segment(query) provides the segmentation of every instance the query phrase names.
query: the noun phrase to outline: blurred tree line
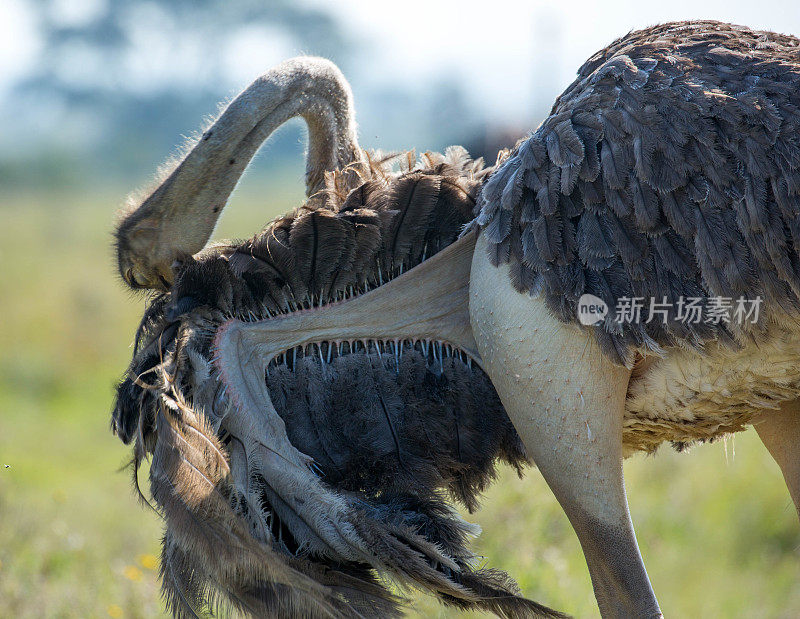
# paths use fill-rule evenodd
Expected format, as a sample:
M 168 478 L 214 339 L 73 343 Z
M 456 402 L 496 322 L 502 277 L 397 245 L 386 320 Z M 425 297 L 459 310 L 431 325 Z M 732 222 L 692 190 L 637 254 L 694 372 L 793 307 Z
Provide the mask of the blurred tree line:
M 183 139 L 199 129 L 203 118 L 217 114 L 219 101 L 230 98 L 261 71 L 298 52 L 328 57 L 338 64 L 354 85 L 360 126 L 377 128 L 361 134 L 364 145 L 392 149 L 405 147 L 440 148 L 451 143 L 470 143 L 481 123 L 478 113 L 468 105 L 462 86 L 446 78 L 425 85 L 423 98 L 390 84 L 359 84 L 358 64 L 369 61 L 368 46 L 327 11 L 290 0 L 228 0 L 225 4 L 208 0 L 174 0 L 167 2 L 112 0 L 26 0 L 42 37 L 37 59 L 30 72 L 14 85 L 0 108 L 6 119 L 14 118 L 0 137 L 0 185 L 76 185 L 101 182 L 135 182 L 144 179 Z M 304 129 L 297 120 L 272 138 L 267 148 L 269 164 L 302 165 L 299 155 Z M 266 156 L 253 165 L 265 165 Z

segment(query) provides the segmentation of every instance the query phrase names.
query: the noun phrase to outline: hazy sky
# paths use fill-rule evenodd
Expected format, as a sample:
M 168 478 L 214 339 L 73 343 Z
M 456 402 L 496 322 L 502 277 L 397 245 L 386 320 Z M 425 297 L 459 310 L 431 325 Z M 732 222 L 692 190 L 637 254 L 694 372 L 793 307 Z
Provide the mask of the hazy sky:
M 616 38 L 632 30 L 670 20 L 704 18 L 743 24 L 754 28 L 775 30 L 800 36 L 800 2 L 796 0 L 621 0 L 495 0 L 447 2 L 412 0 L 390 3 L 367 0 L 338 0 L 336 6 L 344 24 L 361 36 L 373 40 L 376 53 L 363 61 L 370 71 L 404 82 L 411 82 L 421 73 L 433 73 L 445 67 L 457 73 L 470 88 L 474 100 L 485 105 L 499 118 L 522 114 L 540 97 L 551 103 L 556 95 L 573 80 L 576 71 L 586 58 Z M 319 6 L 328 4 L 322 0 L 308 0 Z
M 529 117 L 538 104 L 548 104 L 572 79 L 577 68 L 591 54 L 627 31 L 667 20 L 694 18 L 711 18 L 800 35 L 800 4 L 795 0 L 673 0 L 669 1 L 601 0 L 571 2 L 567 0 L 497 0 L 446 2 L 407 0 L 392 3 L 373 0 L 301 0 L 314 6 L 331 7 L 346 30 L 370 51 L 354 65 L 362 83 L 393 82 L 410 89 L 427 77 L 449 72 L 466 85 L 472 101 L 498 122 Z M 34 61 L 38 44 L 35 26 L 21 0 L 0 0 L 0 93 Z M 263 41 L 252 35 L 237 42 L 231 65 L 231 88 L 239 87 L 284 57 L 308 50 L 294 49 L 277 34 L 275 40 Z M 65 13 L 65 19 L 80 19 L 82 12 L 90 11 L 104 0 L 55 0 Z M 143 62 L 143 68 L 160 64 Z

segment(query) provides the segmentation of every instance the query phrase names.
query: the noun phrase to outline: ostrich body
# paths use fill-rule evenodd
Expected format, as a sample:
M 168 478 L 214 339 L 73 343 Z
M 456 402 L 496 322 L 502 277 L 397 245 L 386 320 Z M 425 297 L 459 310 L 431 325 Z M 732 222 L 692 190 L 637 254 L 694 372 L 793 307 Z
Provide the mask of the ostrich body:
M 270 508 L 312 561 L 352 562 L 347 576 L 363 579 L 365 565 L 412 580 L 451 600 L 496 599 L 484 606 L 499 612 L 553 612 L 518 598 L 506 608 L 496 601 L 505 584 L 470 574 L 467 559 L 454 563 L 424 544 L 437 541 L 448 552 L 468 557 L 459 536 L 393 534 L 398 546 L 385 542 L 394 511 L 437 519 L 409 502 L 371 507 L 381 513 L 364 518 L 351 500 L 348 472 L 330 473 L 348 440 L 310 443 L 292 429 L 337 418 L 309 413 L 334 409 L 336 382 L 325 379 L 324 367 L 346 344 L 348 371 L 382 381 L 392 364 L 375 363 L 370 351 L 391 351 L 397 378 L 374 392 L 446 416 L 465 407 L 463 398 L 432 409 L 437 387 L 414 396 L 408 386 L 439 369 L 466 393 L 480 384 L 494 424 L 503 429 L 508 418 L 564 509 L 582 543 L 601 613 L 607 617 L 661 615 L 637 547 L 624 490 L 621 459 L 636 450 L 653 451 L 665 440 L 682 445 L 754 426 L 784 473 L 792 497 L 800 510 L 800 413 L 796 402 L 800 391 L 800 179 L 800 40 L 715 22 L 680 22 L 630 33 L 589 59 L 540 127 L 487 171 L 453 150 L 393 176 L 357 145 L 349 91 L 339 72 L 321 60 L 294 60 L 267 74 L 236 99 L 158 188 L 124 217 L 118 230 L 120 270 L 129 285 L 164 291 L 143 323 L 144 342 L 121 389 L 113 427 L 125 440 L 137 439 L 137 454 L 192 455 L 168 440 L 184 423 L 225 454 L 207 491 L 226 482 L 247 499 L 254 474 Z M 204 249 L 220 209 L 259 144 L 286 118 L 301 113 L 310 123 L 307 214 L 274 222 L 248 244 Z M 750 321 L 681 322 L 672 310 L 663 321 L 623 322 L 610 313 L 592 327 L 577 324 L 578 304 L 589 293 L 613 309 L 622 298 L 651 297 L 673 307 L 683 298 L 762 299 L 761 315 Z M 502 431 L 471 455 L 447 448 L 443 434 L 431 438 L 444 455 L 422 491 L 444 487 L 468 505 L 491 475 L 491 457 L 520 462 L 513 432 Z M 295 352 L 317 348 L 320 364 L 296 394 L 317 394 L 290 414 L 299 372 Z M 367 441 L 375 453 L 390 453 L 401 463 L 404 440 L 389 423 L 388 432 Z M 158 384 L 140 385 L 166 336 L 174 343 Z M 171 538 L 178 571 L 203 562 L 178 533 Z M 479 187 L 474 220 L 457 241 L 454 228 L 467 221 L 462 212 Z M 373 477 L 357 488 L 375 498 L 391 484 L 386 477 Z M 342 408 L 340 416 L 376 421 L 358 401 Z M 435 568 L 428 572 L 404 551 L 423 547 Z M 172 495 L 154 480 L 154 495 L 168 514 Z M 400 371 L 404 344 L 421 373 Z M 330 465 L 322 479 L 309 467 L 309 456 Z M 256 570 L 253 582 L 281 582 L 277 576 Z M 221 571 L 203 568 L 212 586 L 220 587 Z M 374 539 L 384 540 L 386 551 L 364 552 Z M 464 529 L 435 509 L 448 531 Z M 306 564 L 304 574 L 324 586 L 326 580 Z M 290 587 L 275 589 L 277 597 L 303 596 Z M 454 366 L 444 373 L 441 342 Z M 275 544 L 274 533 L 262 532 L 260 541 Z M 250 535 L 259 538 L 259 523 L 249 522 Z M 387 452 L 375 446 L 388 439 L 395 446 Z M 453 474 L 461 461 L 467 478 Z M 352 357 L 361 341 L 363 358 Z M 385 409 L 385 396 L 372 409 Z

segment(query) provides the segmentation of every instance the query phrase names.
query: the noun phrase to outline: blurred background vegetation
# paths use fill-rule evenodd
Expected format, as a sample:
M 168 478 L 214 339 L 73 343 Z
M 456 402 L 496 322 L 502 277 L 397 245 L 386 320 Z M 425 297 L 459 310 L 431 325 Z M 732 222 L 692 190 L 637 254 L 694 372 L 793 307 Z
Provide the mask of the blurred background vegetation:
M 131 357 L 129 344 L 147 299 L 127 293 L 116 278 L 110 236 L 115 210 L 129 190 L 145 181 L 148 174 L 229 97 L 270 66 L 301 51 L 333 58 L 353 82 L 363 144 L 388 150 L 413 146 L 423 151 L 457 143 L 489 159 L 537 124 L 582 60 L 627 29 L 678 17 L 709 17 L 800 33 L 799 11 L 791 2 L 711 2 L 703 15 L 688 0 L 646 9 L 625 0 L 596 4 L 497 2 L 490 7 L 410 0 L 398 6 L 343 0 L 334 6 L 319 1 L 127 2 L 120 0 L 3 0 L 0 4 L 0 378 L 0 617 L 153 617 L 162 614 L 156 578 L 160 526 L 158 516 L 136 502 L 125 465 L 130 452 L 107 430 L 113 387 Z M 664 450 L 655 458 L 634 457 L 625 464 L 631 507 L 645 561 L 666 615 L 673 617 L 800 617 L 800 526 L 776 466 L 751 431 L 722 443 L 697 447 L 689 456 Z M 536 470 L 520 481 L 506 471 L 487 495 L 482 511 L 468 517 L 485 529 L 475 547 L 492 565 L 511 571 L 527 595 L 583 618 L 597 615 L 588 575 L 575 535 Z M 294 121 L 270 140 L 234 197 L 217 232 L 218 238 L 249 235 L 271 218 L 301 203 L 303 125 Z M 428 599 L 416 598 L 411 612 L 419 616 L 445 616 L 445 611 Z

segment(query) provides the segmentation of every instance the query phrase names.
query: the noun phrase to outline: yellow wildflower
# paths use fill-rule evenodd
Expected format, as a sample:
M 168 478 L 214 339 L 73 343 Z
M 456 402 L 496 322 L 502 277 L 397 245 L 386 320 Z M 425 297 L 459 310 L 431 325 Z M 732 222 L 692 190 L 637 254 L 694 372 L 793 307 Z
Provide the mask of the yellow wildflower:
M 154 555 L 150 554 L 143 554 L 138 556 L 138 560 L 139 564 L 144 568 L 148 570 L 155 570 L 157 566 L 157 559 Z

